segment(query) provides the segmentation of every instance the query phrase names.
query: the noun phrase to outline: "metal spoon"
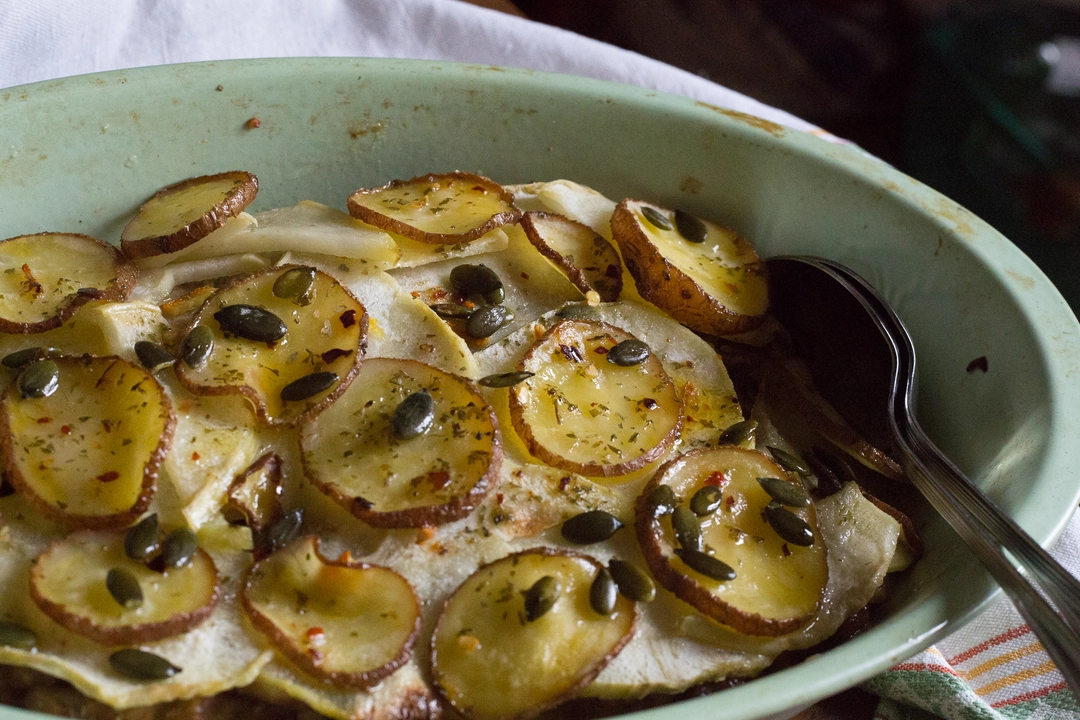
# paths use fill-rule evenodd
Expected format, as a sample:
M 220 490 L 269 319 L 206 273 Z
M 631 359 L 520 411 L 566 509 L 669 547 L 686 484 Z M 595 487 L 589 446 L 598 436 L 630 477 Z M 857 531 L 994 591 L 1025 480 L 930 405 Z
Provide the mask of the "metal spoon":
M 912 340 L 895 312 L 872 286 L 846 266 L 818 257 L 784 256 L 767 260 L 772 290 L 772 312 L 792 335 L 794 347 L 807 364 L 822 393 L 872 442 L 895 453 L 910 480 L 959 535 L 1005 591 L 1052 658 L 1074 694 L 1080 697 L 1080 583 L 984 494 L 929 439 L 915 418 L 916 357 Z M 880 413 L 880 402 L 886 402 L 887 413 Z

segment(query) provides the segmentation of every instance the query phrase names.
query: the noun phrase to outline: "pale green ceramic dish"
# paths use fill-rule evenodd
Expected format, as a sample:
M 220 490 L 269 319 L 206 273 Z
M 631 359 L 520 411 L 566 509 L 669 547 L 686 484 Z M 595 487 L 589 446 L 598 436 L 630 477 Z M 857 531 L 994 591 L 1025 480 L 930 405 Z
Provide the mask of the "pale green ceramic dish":
M 921 360 L 921 421 L 943 449 L 1041 542 L 1048 543 L 1062 531 L 1080 492 L 1080 327 L 1064 301 L 1039 270 L 1009 241 L 949 200 L 852 147 L 838 145 L 714 107 L 637 88 L 523 71 L 424 62 L 324 59 L 248 61 L 153 68 L 80 77 L 0 91 L 0 237 L 50 230 L 78 231 L 116 242 L 122 225 L 153 190 L 184 177 L 233 169 L 249 169 L 261 179 L 257 210 L 310 198 L 342 208 L 351 189 L 433 171 L 471 170 L 507 183 L 566 177 L 588 184 L 613 197 L 649 198 L 728 223 L 753 240 L 762 255 L 814 252 L 849 264 L 882 289 L 909 325 Z M 941 522 L 928 515 L 919 518 L 928 552 L 903 581 L 882 624 L 847 643 L 803 664 L 728 691 L 639 715 L 652 718 L 734 720 L 779 714 L 850 686 L 903 659 L 961 625 L 991 597 L 995 587 Z M 967 373 L 970 360 L 986 355 L 990 372 Z M 35 716 L 0 708 L 0 720 Z M 258 130 L 244 127 L 253 115 L 262 121 Z

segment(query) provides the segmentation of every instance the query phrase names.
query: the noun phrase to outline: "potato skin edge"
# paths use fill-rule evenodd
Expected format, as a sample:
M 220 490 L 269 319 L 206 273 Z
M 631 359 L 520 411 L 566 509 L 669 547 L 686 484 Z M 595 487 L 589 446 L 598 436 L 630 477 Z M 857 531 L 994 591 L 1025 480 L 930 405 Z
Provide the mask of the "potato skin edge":
M 564 271 L 570 281 L 583 293 L 593 290 L 599 294 L 602 302 L 615 302 L 621 294 L 623 286 L 622 273 L 622 263 L 619 254 L 607 240 L 587 226 L 562 215 L 540 211 L 531 211 L 523 214 L 521 224 L 531 244 L 545 257 Z M 592 286 L 582 270 L 568 261 L 564 256 L 545 242 L 534 222 L 534 218 L 548 219 L 556 218 L 560 221 L 587 229 L 615 251 L 619 272 L 617 278 L 612 278 L 613 289 L 606 293 L 602 293 Z

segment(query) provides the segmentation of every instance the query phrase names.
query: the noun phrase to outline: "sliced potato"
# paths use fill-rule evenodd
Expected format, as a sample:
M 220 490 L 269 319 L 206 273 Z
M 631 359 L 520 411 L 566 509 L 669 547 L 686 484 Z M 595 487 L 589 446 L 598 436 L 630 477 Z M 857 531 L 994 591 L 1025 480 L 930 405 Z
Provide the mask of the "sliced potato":
M 198 241 L 223 225 L 229 218 L 238 214 L 254 200 L 258 190 L 258 180 L 253 174 L 243 171 L 233 171 L 187 179 L 163 188 L 141 206 L 137 214 L 127 224 L 121 234 L 121 248 L 127 257 L 135 259 L 176 252 Z
M 110 301 L 125 301 L 137 283 L 138 271 L 116 248 L 86 235 L 67 233 L 42 233 L 15 237 L 0 242 L 0 333 L 39 333 L 61 326 L 81 307 L 91 300 Z
M 530 241 L 539 252 L 559 267 L 583 294 L 591 290 L 599 294 L 601 301 L 610 302 L 617 300 L 622 289 L 622 264 L 618 252 L 606 239 L 586 225 L 557 214 L 536 211 L 524 213 L 521 223 Z
M 506 187 L 514 196 L 515 203 L 521 210 L 538 210 L 555 212 L 577 222 L 587 225 L 607 239 L 611 240 L 610 222 L 616 203 L 590 187 L 569 180 L 562 179 L 553 181 L 533 183 Z
M 417 241 L 402 235 L 390 233 L 401 254 L 394 268 L 411 268 L 450 259 L 467 257 L 506 250 L 509 244 L 509 237 L 503 227 L 498 227 L 471 241 L 450 245 L 435 245 Z
M 454 708 L 471 720 L 522 719 L 532 717 L 570 697 L 589 684 L 632 637 L 637 619 L 636 604 L 619 595 L 610 615 L 599 614 L 590 604 L 590 589 L 602 565 L 594 559 L 571 551 L 539 548 L 514 554 L 481 567 L 462 584 L 446 602 L 439 615 L 432 638 L 432 673 L 438 689 Z M 539 615 L 534 587 L 543 578 L 548 589 L 540 605 L 551 605 Z
M 82 531 L 55 542 L 38 558 L 30 572 L 30 592 L 33 600 L 41 610 L 66 629 L 104 644 L 115 645 L 151 642 L 183 633 L 198 625 L 212 613 L 219 596 L 218 574 L 212 558 L 201 549 L 181 568 L 152 569 L 145 564 L 127 557 L 124 548 L 125 533 L 101 531 Z M 141 602 L 135 607 L 128 608 L 118 602 L 107 586 L 107 577 L 113 569 L 125 571 L 135 578 L 141 591 Z
M 640 546 L 656 581 L 705 614 L 745 635 L 776 636 L 796 631 L 815 615 L 828 580 L 827 552 L 818 529 L 814 505 L 783 508 L 801 521 L 812 535 L 811 544 L 805 547 L 785 540 L 764 516 L 772 498 L 760 485 L 757 478 L 776 478 L 787 484 L 786 473 L 762 453 L 734 446 L 723 446 L 713 449 L 692 451 L 673 459 L 660 468 L 639 497 L 635 524 Z M 679 553 L 671 513 L 658 512 L 653 503 L 653 492 L 661 485 L 669 486 L 685 508 L 697 491 L 710 484 L 720 488 L 723 498 L 719 508 L 699 518 L 702 547 L 734 571 L 734 579 L 718 580 L 690 567 Z
M 438 525 L 463 517 L 479 503 L 497 481 L 502 459 L 501 435 L 494 412 L 472 382 L 416 361 L 373 358 L 366 360 L 355 383 L 331 408 L 303 426 L 300 440 L 305 473 L 316 486 L 363 521 L 379 527 L 417 527 Z M 429 428 L 412 437 L 402 438 L 393 430 L 396 410 L 407 397 L 426 391 L 434 403 L 428 419 Z
M 373 686 L 408 661 L 420 627 L 420 602 L 408 581 L 389 568 L 343 559 L 331 560 L 321 554 L 318 539 L 308 536 L 297 540 L 254 566 L 248 576 L 242 595 L 243 606 L 253 623 L 283 655 L 307 672 L 334 685 L 364 689 Z
M 205 327 L 213 332 L 213 350 L 204 363 L 193 366 L 182 358 L 175 366 L 178 379 L 191 392 L 204 395 L 239 394 L 249 399 L 262 422 L 274 425 L 292 425 L 321 411 L 347 388 L 358 369 L 365 350 L 368 319 L 365 308 L 348 290 L 326 273 L 296 265 L 287 265 L 269 269 L 241 279 L 221 289 L 206 302 L 195 318 L 192 328 Z M 260 340 L 241 337 L 225 329 L 238 327 L 226 323 L 224 314 L 239 306 L 255 307 L 277 319 L 285 329 L 284 335 L 274 340 Z M 308 269 L 313 277 L 302 298 L 278 296 L 273 288 L 286 273 L 302 273 Z M 293 392 L 306 378 L 327 382 L 311 384 L 317 391 Z M 245 327 L 258 328 L 258 323 L 247 323 Z
M 283 516 L 284 511 L 281 500 L 282 490 L 282 459 L 276 452 L 270 451 L 261 456 L 232 482 L 228 490 L 225 510 L 227 519 L 234 523 L 246 525 L 255 533 L 261 533 L 270 527 Z
M 146 273 L 151 279 L 158 272 L 167 267 L 186 266 L 190 268 L 199 263 L 206 264 L 210 260 L 221 260 L 226 257 L 235 257 L 248 253 L 263 252 L 261 245 L 250 236 L 259 223 L 254 216 L 246 212 L 240 212 L 235 215 L 227 218 L 222 225 L 206 235 L 198 241 L 170 253 L 140 257 L 135 261 L 141 272 Z
M 52 358 L 58 373 L 56 391 L 46 397 L 24 398 L 18 380 L 10 385 L 0 401 L 0 447 L 5 473 L 16 489 L 47 516 L 73 526 L 93 528 L 118 527 L 130 523 L 147 508 L 155 492 L 158 470 L 171 442 L 175 420 L 171 405 L 162 387 L 148 371 L 117 357 Z
M 661 457 L 678 438 L 684 422 L 682 396 L 654 353 L 638 364 L 622 366 L 609 361 L 608 355 L 618 342 L 637 341 L 631 334 L 605 323 L 581 320 L 563 320 L 550 329 L 521 360 L 517 369 L 535 374 L 515 387 L 510 394 L 510 412 L 514 428 L 534 456 L 552 465 L 585 475 L 610 477 L 628 474 Z
M 626 199 L 617 206 L 611 220 L 613 236 L 641 295 L 693 330 L 712 335 L 730 335 L 748 331 L 764 322 L 768 308 L 768 291 L 764 265 L 748 242 L 733 231 L 708 221 L 700 220 L 706 234 L 701 242 L 689 241 L 679 232 L 672 212 L 644 202 Z M 647 219 L 647 214 L 662 218 L 671 229 L 662 229 Z
M 474 174 L 457 171 L 448 174 L 419 176 L 407 181 L 397 180 L 379 188 L 357 190 L 348 199 L 349 212 L 354 217 L 376 227 L 425 243 L 444 245 L 471 241 L 499 226 L 518 221 L 519 214 L 513 204 L 513 197 L 493 180 Z

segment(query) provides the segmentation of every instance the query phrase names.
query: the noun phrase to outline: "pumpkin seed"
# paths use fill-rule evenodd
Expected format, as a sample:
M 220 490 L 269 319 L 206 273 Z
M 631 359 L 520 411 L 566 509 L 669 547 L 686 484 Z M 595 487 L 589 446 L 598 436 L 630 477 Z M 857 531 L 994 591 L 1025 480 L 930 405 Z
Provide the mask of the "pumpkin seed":
M 198 369 L 207 361 L 214 348 L 214 338 L 213 331 L 207 326 L 200 325 L 193 328 L 185 338 L 182 344 L 180 356 L 184 363 L 193 369 Z
M 804 456 L 817 481 L 816 494 L 820 497 L 827 497 L 839 491 L 847 481 L 854 481 L 854 473 L 844 460 L 833 454 L 821 448 L 815 448 Z
M 433 398 L 427 390 L 422 390 L 408 396 L 398 404 L 391 417 L 391 427 L 394 435 L 401 439 L 409 439 L 425 433 L 433 426 L 435 415 L 435 404 Z
M 551 610 L 555 604 L 561 591 L 561 586 L 555 577 L 547 575 L 537 580 L 524 594 L 525 619 L 530 622 L 537 620 Z
M 642 206 L 642 214 L 648 222 L 658 229 L 665 230 L 673 230 L 673 225 L 667 216 L 650 206 Z
M 608 569 L 601 566 L 590 588 L 590 605 L 600 615 L 608 616 L 613 612 L 617 598 L 617 587 Z
M 672 512 L 678 503 L 678 500 L 670 486 L 662 484 L 656 487 L 650 494 L 648 499 L 648 503 L 654 510 L 654 517 L 659 517 Z
M 637 339 L 628 339 L 618 343 L 609 350 L 606 356 L 608 362 L 621 366 L 631 366 L 640 364 L 644 362 L 648 359 L 650 351 L 648 345 L 642 341 Z
M 811 499 L 802 486 L 777 478 L 757 478 L 759 484 L 773 500 L 783 505 L 791 507 L 808 507 L 811 503 Z
M 260 557 L 264 557 L 289 544 L 298 536 L 302 526 L 304 514 L 303 508 L 297 508 L 286 513 L 261 536 L 257 544 Z
M 505 292 L 503 287 L 499 287 L 482 295 L 483 299 L 489 304 L 496 305 L 503 303 L 505 299 Z
M 293 300 L 299 304 L 304 305 L 309 304 L 311 300 L 311 291 L 316 275 L 316 269 L 309 267 L 295 267 L 284 272 L 276 279 L 272 288 L 273 295 L 279 298 Z
M 158 550 L 160 546 L 159 537 L 159 526 L 158 517 L 156 513 L 148 516 L 128 530 L 124 545 L 126 554 L 129 558 L 140 561 L 145 560 Z
M 148 370 L 155 371 L 172 363 L 176 360 L 171 353 L 164 347 L 156 343 L 143 340 L 135 343 L 134 350 L 141 364 Z
M 697 244 L 703 243 L 706 239 L 708 234 L 707 226 L 700 219 L 693 215 L 680 210 L 675 210 L 674 215 L 675 225 L 680 235 L 689 242 Z
M 515 315 L 503 305 L 487 305 L 473 312 L 466 321 L 466 332 L 469 337 L 476 339 L 489 337 L 503 327 L 513 321 Z
M 49 397 L 59 388 L 59 367 L 53 360 L 38 360 L 26 366 L 19 375 L 18 381 L 21 397 L 25 399 L 33 399 Z
M 336 373 L 328 371 L 312 372 L 291 382 L 281 389 L 280 396 L 284 402 L 296 402 L 308 399 L 328 389 L 340 379 Z
M 181 668 L 174 665 L 163 657 L 139 649 L 127 648 L 112 653 L 109 657 L 110 664 L 117 673 L 129 679 L 144 681 L 154 681 L 167 679 L 181 672 Z
M 700 550 L 702 546 L 702 534 L 700 524 L 694 512 L 685 506 L 678 506 L 672 511 L 671 520 L 676 540 L 682 549 L 689 549 Z
M 562 537 L 575 544 L 590 544 L 606 540 L 623 527 L 623 523 L 612 514 L 602 510 L 593 510 L 571 517 L 563 523 L 561 530 Z
M 601 318 L 597 307 L 582 303 L 568 303 L 555 313 L 560 318 L 576 320 L 597 321 Z
M 485 295 L 502 290 L 503 286 L 502 282 L 496 273 L 489 268 L 482 264 L 463 264 L 452 269 L 450 276 L 451 284 L 455 290 L 464 295 Z
M 36 635 L 33 631 L 13 622 L 0 620 L 0 647 L 10 647 L 25 650 L 32 650 L 36 645 L 37 640 Z
M 808 465 L 794 454 L 773 446 L 766 446 L 775 461 L 779 465 L 786 471 L 796 473 L 802 476 L 808 476 L 812 474 Z
M 429 307 L 439 316 L 445 318 L 453 318 L 466 319 L 472 315 L 474 309 L 466 306 L 454 303 L 439 303 Z
M 108 571 L 106 578 L 106 586 L 110 594 L 117 603 L 128 610 L 138 608 L 143 602 L 143 594 L 137 578 L 128 570 L 124 568 L 113 568 Z
M 655 585 L 650 577 L 634 564 L 613 558 L 608 564 L 608 568 L 619 592 L 625 597 L 636 602 L 651 602 L 655 597 Z
M 729 581 L 736 579 L 736 573 L 731 567 L 722 561 L 700 550 L 687 548 L 680 548 L 675 551 L 677 556 L 689 567 L 705 576 L 718 581 Z
M 691 498 L 689 505 L 691 510 L 698 516 L 703 517 L 711 514 L 717 510 L 722 503 L 723 495 L 722 490 L 718 487 L 714 485 L 705 485 L 698 490 Z
M 478 380 L 478 384 L 482 386 L 495 388 L 508 387 L 515 385 L 526 380 L 535 374 L 527 371 L 517 371 L 490 375 L 484 377 Z
M 721 445 L 740 445 L 753 438 L 759 423 L 755 420 L 745 420 L 729 426 L 719 437 L 717 442 Z
M 162 544 L 162 558 L 167 568 L 181 568 L 188 565 L 198 550 L 197 538 L 192 531 L 186 528 L 180 528 L 173 531 L 167 536 Z
M 769 524 L 777 534 L 785 541 L 795 545 L 806 547 L 813 545 L 814 541 L 813 532 L 807 523 L 800 517 L 783 507 L 779 502 L 773 501 L 768 504 L 765 509 L 765 515 Z
M 49 357 L 58 353 L 54 349 L 37 346 L 12 352 L 4 357 L 0 362 L 3 366 L 14 370 L 18 370 L 30 364 L 31 362 Z
M 284 321 L 272 312 L 258 307 L 244 304 L 228 305 L 214 313 L 214 317 L 218 322 L 222 330 L 238 337 L 258 342 L 274 343 L 284 337 L 287 331 Z

